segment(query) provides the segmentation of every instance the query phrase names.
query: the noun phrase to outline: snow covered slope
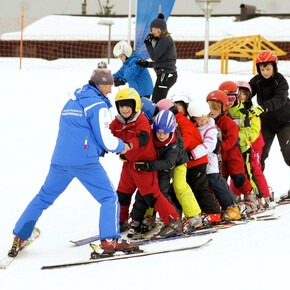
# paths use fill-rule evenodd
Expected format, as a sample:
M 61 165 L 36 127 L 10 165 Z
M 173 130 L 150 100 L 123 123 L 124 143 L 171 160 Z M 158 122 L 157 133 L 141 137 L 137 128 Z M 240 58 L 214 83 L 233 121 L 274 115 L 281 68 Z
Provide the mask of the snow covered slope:
M 41 271 L 40 266 L 86 259 L 92 250 L 87 246 L 75 248 L 67 241 L 98 233 L 99 206 L 78 181 L 74 180 L 53 206 L 44 212 L 37 225 L 42 231 L 41 237 L 32 245 L 5 271 L 0 271 L 0 289 L 7 290 L 39 288 L 44 290 L 59 289 L 145 289 L 153 287 L 159 289 L 264 289 L 288 289 L 288 278 L 290 255 L 290 206 L 281 206 L 275 210 L 281 217 L 279 221 L 253 222 L 224 230 L 210 236 L 214 240 L 211 245 L 199 250 L 126 260 L 51 271 Z M 60 110 L 77 87 L 86 83 L 98 60 L 61 60 L 54 62 L 41 61 L 45 68 L 33 67 L 33 60 L 24 60 L 23 70 L 19 71 L 18 60 L 6 62 L 2 58 L 0 62 L 1 112 L 0 117 L 1 131 L 0 154 L 0 258 L 10 248 L 13 237 L 12 232 L 15 223 L 28 203 L 38 192 L 46 176 L 57 133 Z M 245 64 L 230 61 L 229 66 L 238 73 L 230 75 L 219 75 L 219 61 L 210 61 L 210 74 L 201 74 L 203 62 L 198 60 L 178 61 L 179 79 L 170 92 L 187 91 L 193 96 L 203 98 L 225 80 L 251 79 L 251 63 L 242 69 Z M 269 183 L 274 188 L 277 198 L 290 188 L 290 170 L 283 161 L 276 139 L 267 162 L 265 173 Z M 115 186 L 118 184 L 121 162 L 114 154 L 108 154 L 102 162 Z M 143 249 L 153 250 L 161 247 L 168 248 L 183 244 L 195 244 L 210 238 L 206 236 L 163 244 L 147 246 Z M 283 62 L 280 72 L 290 75 L 290 62 Z M 114 73 L 120 66 L 120 62 L 113 58 L 110 67 Z M 70 71 L 61 67 L 67 62 L 76 69 Z M 112 102 L 118 89 L 114 88 L 110 98 Z M 153 79 L 156 75 L 151 71 Z

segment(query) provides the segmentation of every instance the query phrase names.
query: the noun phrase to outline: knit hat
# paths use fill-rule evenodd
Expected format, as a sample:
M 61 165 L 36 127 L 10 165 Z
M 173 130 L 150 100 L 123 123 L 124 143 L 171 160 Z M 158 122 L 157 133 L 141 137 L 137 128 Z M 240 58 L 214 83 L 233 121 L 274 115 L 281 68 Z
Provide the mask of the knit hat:
M 154 28 L 158 28 L 160 29 L 162 33 L 166 31 L 167 31 L 167 25 L 165 19 L 164 21 L 165 17 L 164 14 L 160 13 L 159 13 L 157 17 L 158 18 L 156 18 L 152 21 L 150 25 L 150 29 Z
M 113 85 L 114 81 L 113 77 L 110 70 L 106 69 L 101 69 L 99 68 L 94 70 L 90 78 L 90 80 L 94 82 L 97 85 Z

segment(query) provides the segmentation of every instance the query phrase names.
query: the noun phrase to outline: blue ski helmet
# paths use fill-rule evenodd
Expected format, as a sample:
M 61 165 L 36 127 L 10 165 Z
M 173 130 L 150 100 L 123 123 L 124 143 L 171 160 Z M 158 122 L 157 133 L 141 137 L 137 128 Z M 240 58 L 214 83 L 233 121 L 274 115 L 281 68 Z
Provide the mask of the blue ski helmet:
M 141 97 L 141 101 L 142 105 L 141 109 L 149 121 L 151 121 L 156 114 L 158 113 L 159 109 L 156 104 L 155 104 L 149 99 L 145 97 Z
M 174 115 L 171 111 L 167 110 L 161 110 L 156 116 L 153 124 L 153 128 L 156 132 L 165 133 L 163 134 L 170 133 L 174 133 L 174 132 L 176 128 L 176 119 Z

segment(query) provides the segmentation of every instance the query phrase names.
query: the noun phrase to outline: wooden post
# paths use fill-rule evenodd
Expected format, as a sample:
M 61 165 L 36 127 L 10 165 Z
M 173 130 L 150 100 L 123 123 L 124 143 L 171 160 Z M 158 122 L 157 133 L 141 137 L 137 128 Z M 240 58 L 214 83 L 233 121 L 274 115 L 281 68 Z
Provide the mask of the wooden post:
M 161 3 L 159 6 L 159 13 L 161 13 Z
M 225 74 L 228 74 L 228 67 L 229 55 L 230 54 L 226 53 L 225 62 Z
M 221 56 L 221 74 L 224 74 L 224 53 L 222 53 Z
M 256 59 L 253 55 L 253 75 L 257 74 L 256 73 L 256 65 L 255 61 Z
M 24 15 L 24 4 L 22 7 L 21 25 L 21 34 L 20 49 L 20 71 L 22 67 L 22 62 L 23 46 L 23 31 Z

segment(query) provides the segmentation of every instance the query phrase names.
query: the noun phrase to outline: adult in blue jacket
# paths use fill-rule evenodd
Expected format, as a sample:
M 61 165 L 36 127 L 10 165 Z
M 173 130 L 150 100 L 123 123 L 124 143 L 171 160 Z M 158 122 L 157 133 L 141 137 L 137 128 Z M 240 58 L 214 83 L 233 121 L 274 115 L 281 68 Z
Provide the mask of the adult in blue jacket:
M 120 58 L 123 64 L 121 68 L 113 75 L 114 79 L 114 85 L 117 86 L 124 85 L 128 83 L 130 88 L 133 88 L 139 93 L 140 97 L 145 97 L 150 98 L 153 91 L 153 83 L 149 72 L 147 68 L 140 67 L 136 63 L 141 57 L 140 53 L 136 51 L 132 52 L 131 46 L 125 41 L 119 41 L 115 46 L 113 52 L 114 56 Z
M 128 145 L 124 144 L 122 140 L 113 136 L 109 128 L 110 119 L 109 114 L 110 102 L 106 96 L 111 90 L 113 83 L 113 78 L 110 71 L 106 69 L 95 69 L 88 84 L 76 90 L 74 94 L 74 98 L 69 100 L 64 107 L 61 114 L 57 141 L 51 161 L 50 169 L 47 177 L 39 192 L 29 204 L 16 224 L 13 233 L 15 236 L 12 247 L 8 255 L 13 257 L 16 256 L 31 235 L 35 225 L 44 210 L 48 208 L 67 187 L 75 176 L 101 205 L 99 225 L 101 244 L 105 250 L 112 251 L 127 249 L 132 249 L 134 245 L 125 241 L 120 239 L 119 222 L 119 204 L 117 195 L 105 171 L 99 161 L 99 157 L 103 156 L 106 151 L 125 154 L 130 149 Z

